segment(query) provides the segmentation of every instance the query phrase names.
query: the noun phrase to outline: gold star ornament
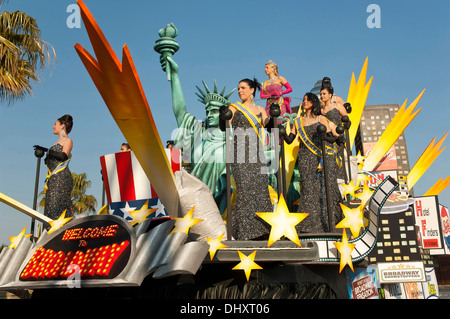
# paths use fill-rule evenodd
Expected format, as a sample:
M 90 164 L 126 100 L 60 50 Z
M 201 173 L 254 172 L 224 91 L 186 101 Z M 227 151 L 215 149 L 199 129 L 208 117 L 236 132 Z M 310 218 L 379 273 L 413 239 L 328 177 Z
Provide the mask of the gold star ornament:
M 207 242 L 210 246 L 209 252 L 211 261 L 213 259 L 215 254 L 217 251 L 217 250 L 228 247 L 227 245 L 222 244 L 222 239 L 225 233 L 223 233 L 223 234 L 216 238 L 217 239 L 212 239 L 208 237 L 207 238 Z
M 357 155 L 358 156 L 354 156 L 354 158 L 356 158 L 357 165 L 358 164 L 365 162 L 363 161 L 368 157 L 366 156 L 362 156 L 360 150 Z
M 357 193 L 353 196 L 361 200 L 361 206 L 364 207 L 366 206 L 371 198 L 374 191 L 371 190 L 366 183 L 364 183 L 362 192 L 361 193 Z
M 183 232 L 187 234 L 188 234 L 190 228 L 196 224 L 204 220 L 202 219 L 195 219 L 193 218 L 193 214 L 195 206 L 193 206 L 190 210 L 184 217 L 180 218 L 172 218 L 172 219 L 176 220 L 175 226 L 171 233 L 178 232 Z
M 23 237 L 25 237 L 27 238 L 31 236 L 31 234 L 25 235 L 26 225 L 24 228 L 17 236 L 9 237 L 9 240 L 11 241 L 11 245 L 10 243 L 9 248 L 14 249 L 18 246 Z
M 48 232 L 49 234 L 55 231 L 61 227 L 65 224 L 70 220 L 73 218 L 71 217 L 65 218 L 66 210 L 60 215 L 60 217 L 56 220 L 50 221 L 49 223 L 51 227 Z
M 254 262 L 256 251 L 254 251 L 248 256 L 242 253 L 238 250 L 239 255 L 241 262 L 233 268 L 231 269 L 234 270 L 244 270 L 247 280 L 248 282 L 249 280 L 252 269 L 264 269 Z
M 158 209 L 156 208 L 148 208 L 148 204 L 149 200 L 147 200 L 143 206 L 139 210 L 131 211 L 129 212 L 133 219 L 129 223 L 133 226 L 142 222 L 145 221 L 148 216 L 152 213 Z
M 345 218 L 338 223 L 335 227 L 338 228 L 349 228 L 351 231 L 354 238 L 355 238 L 359 235 L 361 227 L 364 227 L 364 211 L 361 206 L 354 208 L 350 208 L 340 203 Z
M 354 184 L 353 180 L 350 180 L 352 181 L 348 184 L 341 183 L 342 187 L 344 188 L 344 192 L 343 192 L 342 196 L 344 196 L 348 194 L 352 196 L 354 196 L 355 192 L 360 188 L 358 186 Z
M 281 195 L 275 212 L 269 213 L 256 213 L 257 217 L 258 216 L 271 225 L 271 229 L 268 242 L 268 246 L 269 248 L 272 244 L 283 236 L 289 239 L 295 243 L 299 246 L 301 246 L 295 227 L 298 224 L 305 218 L 309 215 L 306 213 L 290 213 L 285 201 L 283 195 Z
M 352 252 L 357 244 L 352 244 L 348 242 L 347 236 L 345 230 L 343 232 L 342 241 L 340 242 L 335 242 L 334 244 L 339 252 L 340 254 L 340 268 L 339 273 L 342 271 L 345 266 L 346 265 L 350 265 L 349 266 L 353 272 L 354 271 L 351 256 Z

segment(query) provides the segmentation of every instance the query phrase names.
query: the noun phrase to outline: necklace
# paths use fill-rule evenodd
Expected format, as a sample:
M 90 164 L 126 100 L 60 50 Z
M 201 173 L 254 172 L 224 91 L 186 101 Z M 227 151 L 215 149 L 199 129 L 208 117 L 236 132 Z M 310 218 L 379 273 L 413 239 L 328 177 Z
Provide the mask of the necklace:
M 306 114 L 303 116 L 305 124 L 309 125 L 310 124 L 315 121 L 316 117 L 314 117 L 310 115 L 308 117 Z
M 269 78 L 270 79 L 266 81 L 269 83 L 271 83 L 275 81 L 276 80 L 276 76 L 275 77 Z

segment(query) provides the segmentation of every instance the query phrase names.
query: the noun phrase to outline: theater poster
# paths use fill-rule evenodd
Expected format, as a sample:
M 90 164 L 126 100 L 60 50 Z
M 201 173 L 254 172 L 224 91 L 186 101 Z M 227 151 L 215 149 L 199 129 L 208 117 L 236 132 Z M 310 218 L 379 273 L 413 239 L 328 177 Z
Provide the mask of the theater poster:
M 356 268 L 355 272 L 347 271 L 347 284 L 349 296 L 350 299 L 379 299 L 377 278 L 376 269 L 372 268 Z
M 394 170 L 378 171 L 379 170 L 370 172 L 372 175 L 370 179 L 371 180 L 366 181 L 366 183 L 369 187 L 376 188 L 379 184 L 382 181 L 388 176 L 392 177 L 395 181 L 398 181 L 398 175 L 397 170 Z

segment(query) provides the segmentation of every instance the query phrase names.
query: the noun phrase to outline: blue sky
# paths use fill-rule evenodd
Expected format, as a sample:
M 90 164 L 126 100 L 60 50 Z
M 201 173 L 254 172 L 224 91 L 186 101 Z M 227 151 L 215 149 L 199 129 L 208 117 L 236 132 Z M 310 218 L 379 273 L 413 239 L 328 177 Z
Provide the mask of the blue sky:
M 291 96 L 300 98 L 325 76 L 331 77 L 336 93 L 346 99 L 352 71 L 358 76 L 365 58 L 369 58 L 368 75 L 374 77 L 367 104 L 402 104 L 406 98 L 411 102 L 426 88 L 425 94 L 418 105 L 423 109 L 405 131 L 410 163 L 414 164 L 433 138 L 440 139 L 448 130 L 450 85 L 447 79 L 450 69 L 448 58 L 450 50 L 450 26 L 447 22 L 450 4 L 445 1 L 432 0 L 428 1 L 349 1 L 283 1 L 278 4 L 273 1 L 230 0 L 226 1 L 197 0 L 185 1 L 128 1 L 84 0 L 120 60 L 123 45 L 128 44 L 163 142 L 170 138 L 176 124 L 171 108 L 170 86 L 159 64 L 159 56 L 153 49 L 154 42 L 158 37 L 158 30 L 173 21 L 179 31 L 177 39 L 181 49 L 173 56 L 180 67 L 180 75 L 188 110 L 200 118 L 205 116 L 204 107 L 195 97 L 196 87 L 203 79 L 210 87 L 216 79 L 220 88 L 226 85 L 228 91 L 237 86 L 239 79 L 255 76 L 261 81 L 266 79 L 263 66 L 270 58 L 278 64 L 280 74 L 287 78 L 293 89 Z M 42 2 L 27 0 L 11 0 L 0 9 L 11 11 L 20 10 L 37 19 L 44 40 L 50 43 L 56 49 L 57 61 L 42 74 L 42 81 L 34 86 L 34 95 L 10 106 L 0 104 L 0 192 L 32 207 L 36 166 L 33 145 L 51 146 L 57 139 L 52 133 L 53 122 L 66 112 L 74 117 L 74 127 L 70 135 L 74 141 L 73 158 L 70 165 L 71 170 L 77 173 L 85 172 L 93 183 L 88 192 L 96 197 L 100 206 L 102 189 L 99 156 L 118 151 L 124 139 L 74 49 L 75 43 L 79 43 L 93 54 L 83 23 L 80 28 L 68 28 L 66 21 L 70 14 L 66 8 L 76 0 L 49 0 Z M 8 237 L 17 235 L 25 226 L 30 229 L 30 218 L 0 203 L 0 243 L 9 244 Z M 449 175 L 450 150 L 445 150 L 414 187 L 416 196 L 425 193 L 438 179 Z M 367 7 L 373 3 L 380 6 L 381 28 L 369 28 L 366 23 L 368 16 Z M 441 204 L 450 206 L 450 186 L 439 195 Z M 46 169 L 42 162 L 39 189 L 43 188 Z M 230 99 L 239 99 L 235 92 Z

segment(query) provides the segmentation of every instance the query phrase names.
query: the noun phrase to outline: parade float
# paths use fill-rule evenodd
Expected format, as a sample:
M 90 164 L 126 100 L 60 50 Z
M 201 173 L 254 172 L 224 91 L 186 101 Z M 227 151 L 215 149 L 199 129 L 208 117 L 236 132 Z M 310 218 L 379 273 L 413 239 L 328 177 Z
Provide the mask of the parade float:
M 347 144 L 346 172 L 348 177 L 341 196 L 348 198 L 342 205 L 344 218 L 332 233 L 310 234 L 297 234 L 294 227 L 306 217 L 289 211 L 286 195 L 293 177 L 299 142 L 275 148 L 276 153 L 281 152 L 277 187 L 271 188 L 273 212 L 254 212 L 272 226 L 268 240 L 236 240 L 232 238 L 229 220 L 233 203 L 233 180 L 225 160 L 219 165 L 200 161 L 200 167 L 190 167 L 189 172 L 182 167 L 183 152 L 202 158 L 204 149 L 208 149 L 201 127 L 192 126 L 201 136 L 202 147 L 190 151 L 164 148 L 128 47 L 124 44 L 121 62 L 112 50 L 105 36 L 84 3 L 78 0 L 82 17 L 96 57 L 77 43 L 75 49 L 132 151 L 101 156 L 100 161 L 108 204 L 95 215 L 83 215 L 53 220 L 3 194 L 0 201 L 42 223 L 47 228 L 34 240 L 24 232 L 11 238 L 11 244 L 0 253 L 0 290 L 30 289 L 36 298 L 70 296 L 85 297 L 102 290 L 101 298 L 109 297 L 171 299 L 237 299 L 338 298 L 342 299 L 395 298 L 437 298 L 439 294 L 434 269 L 437 265 L 432 257 L 448 251 L 442 229 L 448 229 L 448 215 L 440 214 L 447 209 L 439 204 L 438 195 L 449 183 L 449 179 L 441 180 L 422 196 L 412 197 L 409 191 L 441 152 L 445 136 L 435 144 L 433 140 L 407 176 L 396 176 L 374 169 L 420 110 L 414 111 L 424 91 L 407 107 L 405 102 L 367 157 L 351 154 L 357 137 L 359 123 L 373 79 L 367 80 L 367 58 L 357 81 L 353 73 L 347 99 L 353 108 L 349 115 L 352 125 L 345 133 Z M 160 30 L 154 48 L 164 60 L 171 57 L 180 49 L 175 39 L 178 31 L 172 23 Z M 226 103 L 230 95 L 218 91 L 215 83 L 211 91 L 205 83 L 198 96 L 203 104 Z M 212 147 L 218 157 L 225 157 L 226 142 L 222 139 Z M 170 69 L 174 65 L 167 63 L 165 67 L 167 78 L 173 87 L 179 79 L 172 78 Z M 171 98 L 181 100 L 180 91 L 175 91 Z M 185 122 L 177 121 L 180 128 L 189 129 Z M 220 178 L 224 182 L 219 190 L 216 186 Z

